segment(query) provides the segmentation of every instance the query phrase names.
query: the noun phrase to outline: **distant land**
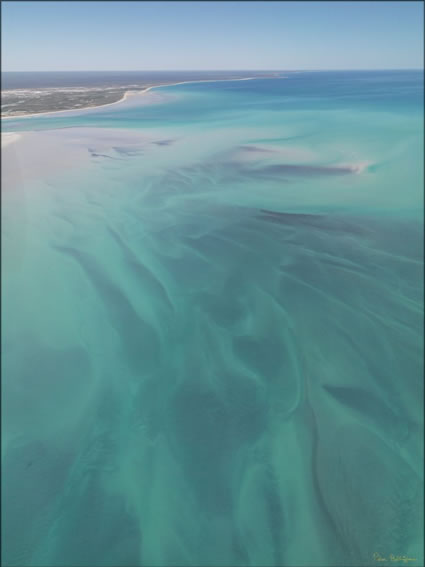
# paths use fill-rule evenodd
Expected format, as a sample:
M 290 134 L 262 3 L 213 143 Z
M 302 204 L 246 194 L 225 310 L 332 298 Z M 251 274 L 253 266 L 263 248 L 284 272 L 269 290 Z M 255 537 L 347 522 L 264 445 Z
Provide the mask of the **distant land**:
M 24 116 L 48 112 L 82 109 L 114 103 L 124 98 L 126 91 L 142 91 L 153 86 L 171 84 L 178 82 L 213 80 L 227 80 L 256 77 L 260 78 L 281 76 L 283 71 L 174 71 L 170 72 L 116 71 L 86 71 L 82 72 L 71 71 L 67 72 L 1 72 L 2 82 L 1 118 Z

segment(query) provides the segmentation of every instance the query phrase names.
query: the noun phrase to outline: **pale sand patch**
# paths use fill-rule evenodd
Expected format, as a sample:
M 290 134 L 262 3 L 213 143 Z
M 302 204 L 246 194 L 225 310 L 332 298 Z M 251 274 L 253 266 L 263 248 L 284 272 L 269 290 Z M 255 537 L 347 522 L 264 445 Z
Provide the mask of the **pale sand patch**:
M 147 145 L 151 145 L 157 139 L 151 135 L 142 134 L 138 131 L 129 131 L 125 129 L 91 128 L 83 127 L 52 130 L 32 131 L 27 131 L 17 134 L 18 138 L 17 144 L 9 145 L 3 149 L 2 176 L 3 188 L 7 190 L 22 185 L 28 181 L 37 179 L 47 181 L 58 173 L 73 170 L 80 170 L 85 167 L 96 166 L 99 162 L 108 158 L 116 159 L 123 156 L 116 151 L 128 151 L 132 152 L 144 149 Z M 2 133 L 2 141 L 4 136 L 13 133 Z
M 15 142 L 2 148 L 2 188 L 7 191 L 14 187 L 21 186 L 31 179 L 44 179 L 64 168 L 72 168 L 79 167 L 85 163 L 89 162 L 87 150 L 73 147 L 68 144 L 59 143 L 59 139 L 50 131 L 26 131 L 19 134 Z M 2 143 L 4 135 L 9 133 L 2 133 Z
M 346 164 L 342 164 L 341 167 L 347 167 L 351 168 L 352 172 L 358 174 L 365 172 L 372 164 L 373 166 L 373 162 L 369 161 L 362 161 L 364 162 L 353 163 L 345 165 Z
M 17 141 L 21 136 L 21 135 L 15 132 L 2 132 L 1 135 L 1 146 L 2 148 L 12 143 Z

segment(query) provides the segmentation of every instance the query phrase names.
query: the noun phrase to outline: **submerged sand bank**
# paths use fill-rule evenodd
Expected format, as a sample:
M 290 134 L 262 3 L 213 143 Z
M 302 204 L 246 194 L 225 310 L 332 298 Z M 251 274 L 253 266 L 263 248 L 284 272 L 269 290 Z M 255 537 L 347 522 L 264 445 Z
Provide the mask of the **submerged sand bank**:
M 81 170 L 88 167 L 109 167 L 133 156 L 139 156 L 148 149 L 160 147 L 164 153 L 167 146 L 171 144 L 169 132 L 160 133 L 133 131 L 120 128 L 76 127 L 72 128 L 31 131 L 2 133 L 2 144 L 4 155 L 2 174 L 3 188 L 19 187 L 24 182 L 37 180 L 47 181 L 59 174 Z M 17 142 L 12 146 L 11 141 Z

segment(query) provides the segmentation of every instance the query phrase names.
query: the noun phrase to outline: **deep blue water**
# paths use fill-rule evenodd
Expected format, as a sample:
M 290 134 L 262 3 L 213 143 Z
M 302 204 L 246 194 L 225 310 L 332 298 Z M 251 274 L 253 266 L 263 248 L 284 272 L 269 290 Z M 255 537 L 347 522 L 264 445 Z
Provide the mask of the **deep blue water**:
M 13 89 L 80 87 L 94 88 L 104 86 L 122 86 L 151 83 L 174 82 L 185 80 L 195 80 L 236 77 L 245 77 L 257 74 L 261 75 L 268 72 L 244 71 L 236 71 L 115 71 L 80 71 L 58 72 L 2 72 L 2 90 Z

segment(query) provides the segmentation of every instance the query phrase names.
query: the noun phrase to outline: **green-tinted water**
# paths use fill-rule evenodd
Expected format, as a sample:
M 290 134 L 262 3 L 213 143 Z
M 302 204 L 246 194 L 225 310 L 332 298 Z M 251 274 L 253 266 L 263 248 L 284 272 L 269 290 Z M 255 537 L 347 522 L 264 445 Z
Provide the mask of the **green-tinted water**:
M 32 137 L 66 149 L 60 155 L 88 156 L 69 168 L 57 167 L 59 156 L 41 173 L 25 166 L 25 136 L 8 155 L 22 176 L 3 184 L 3 359 L 2 420 L 3 565 L 170 565 L 337 566 L 372 565 L 380 553 L 380 565 L 395 565 L 389 554 L 409 556 L 422 565 L 423 287 L 422 209 L 423 87 L 418 74 L 314 74 L 283 79 L 171 86 L 151 105 L 129 104 L 82 115 L 7 121 L 9 130 L 49 129 Z

